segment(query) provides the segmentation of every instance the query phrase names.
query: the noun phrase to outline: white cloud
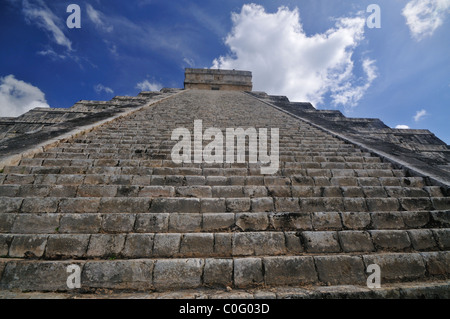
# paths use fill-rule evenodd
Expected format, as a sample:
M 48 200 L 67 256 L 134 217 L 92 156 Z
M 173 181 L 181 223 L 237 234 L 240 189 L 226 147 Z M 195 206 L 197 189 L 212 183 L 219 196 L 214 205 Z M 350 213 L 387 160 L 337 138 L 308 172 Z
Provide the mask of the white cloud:
M 415 114 L 414 119 L 415 122 L 419 122 L 421 119 L 427 115 L 428 115 L 427 111 L 423 109 L 421 110 L 416 112 L 416 116 Z
M 450 11 L 450 0 L 412 0 L 405 6 L 402 12 L 406 19 L 406 22 L 410 30 L 412 36 L 415 40 L 419 41 L 426 37 L 431 36 L 437 28 L 441 26 L 446 16 Z
M 91 21 L 95 24 L 97 28 L 106 32 L 112 32 L 113 30 L 113 26 L 105 22 L 105 18 L 103 13 L 95 9 L 89 4 L 86 5 L 87 9 L 87 14 Z
M 184 63 L 188 65 L 189 67 L 193 67 L 195 64 L 194 60 L 192 59 L 190 59 L 186 57 L 183 58 Z
M 363 85 L 356 86 L 352 86 L 352 83 L 350 81 L 340 86 L 339 85 L 335 88 L 331 88 L 333 101 L 336 105 L 340 104 L 346 107 L 351 107 L 357 105 L 358 101 L 363 97 L 365 93 L 369 88 L 377 76 L 376 72 L 375 61 L 370 59 L 364 59 L 362 65 L 362 66 L 367 78 Z
M 68 51 L 72 51 L 72 45 L 71 41 L 67 38 L 63 32 L 64 24 L 47 6 L 42 0 L 37 0 L 33 1 L 23 0 L 23 12 L 28 22 L 37 24 L 41 28 L 45 30 L 50 33 L 54 41 L 59 45 L 65 47 Z
M 104 92 L 108 94 L 112 94 L 115 92 L 112 89 L 101 84 L 96 84 L 98 85 L 94 86 L 94 90 L 95 90 L 97 94 L 102 94 L 100 93 Z
M 117 45 L 114 43 L 105 39 L 103 40 L 107 47 L 110 54 L 116 57 L 118 57 L 119 56 L 118 51 Z
M 410 129 L 410 127 L 406 125 L 398 125 L 394 128 L 399 129 Z
M 137 83 L 136 88 L 140 89 L 142 91 L 160 91 L 163 87 L 162 85 L 156 82 L 154 82 L 152 83 L 147 80 L 144 80 L 144 81 Z
M 38 55 L 47 56 L 51 58 L 53 60 L 65 60 L 67 56 L 65 55 L 56 53 L 53 49 L 50 48 L 50 49 L 38 51 L 37 53 Z
M 38 88 L 30 84 L 15 78 L 13 74 L 0 78 L 0 117 L 16 117 L 36 107 L 49 107 L 45 99 L 45 94 Z
M 307 101 L 317 104 L 323 103 L 326 94 L 330 94 L 333 104 L 349 107 L 356 105 L 376 77 L 375 61 L 370 59 L 363 60 L 362 67 L 365 74 L 364 78 L 357 79 L 353 73 L 354 65 L 352 58 L 353 51 L 364 38 L 365 19 L 363 17 L 341 18 L 336 21 L 335 27 L 330 29 L 323 33 L 307 36 L 302 27 L 298 9 L 291 10 L 285 7 L 280 7 L 276 13 L 266 13 L 262 6 L 253 4 L 243 5 L 241 12 L 232 14 L 233 29 L 226 38 L 225 43 L 229 46 L 231 54 L 217 58 L 213 62 L 213 68 L 250 70 L 253 74 L 254 89 L 265 91 L 270 94 L 283 94 L 296 101 Z

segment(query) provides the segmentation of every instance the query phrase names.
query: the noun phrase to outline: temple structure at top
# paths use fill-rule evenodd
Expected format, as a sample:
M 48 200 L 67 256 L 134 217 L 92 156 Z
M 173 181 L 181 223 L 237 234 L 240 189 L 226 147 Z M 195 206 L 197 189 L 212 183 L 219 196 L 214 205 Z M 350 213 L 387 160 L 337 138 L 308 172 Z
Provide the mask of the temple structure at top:
M 185 89 L 215 90 L 225 90 L 248 91 L 252 91 L 252 73 L 248 71 L 229 70 L 211 69 L 199 69 L 187 68 L 185 71 L 185 78 L 184 85 Z

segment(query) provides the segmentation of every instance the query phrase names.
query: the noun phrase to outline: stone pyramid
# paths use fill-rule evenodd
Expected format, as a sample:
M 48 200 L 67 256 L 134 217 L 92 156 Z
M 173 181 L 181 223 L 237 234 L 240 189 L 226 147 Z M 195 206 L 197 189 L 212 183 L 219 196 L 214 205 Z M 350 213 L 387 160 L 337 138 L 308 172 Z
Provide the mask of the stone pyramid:
M 378 120 L 345 118 L 340 112 L 315 110 L 309 103 L 294 103 L 283 97 L 247 91 L 252 82 L 248 71 L 202 71 L 185 82 L 189 89 L 164 89 L 159 92 L 143 92 L 136 97 L 117 97 L 107 102 L 81 101 L 69 109 L 36 109 L 18 118 L 1 119 L 0 230 L 0 297 L 60 295 L 66 297 L 104 291 L 123 296 L 161 297 L 300 298 L 450 297 L 450 234 L 449 147 L 427 131 L 390 129 Z M 274 174 L 261 174 L 260 163 L 174 163 L 170 153 L 177 141 L 171 139 L 172 132 L 181 126 L 193 132 L 194 120 L 202 120 L 203 128 L 214 127 L 224 132 L 229 128 L 279 128 L 279 170 Z M 367 288 L 369 265 L 379 265 L 382 288 Z M 79 268 L 80 288 L 69 287 L 68 280 L 74 265 Z

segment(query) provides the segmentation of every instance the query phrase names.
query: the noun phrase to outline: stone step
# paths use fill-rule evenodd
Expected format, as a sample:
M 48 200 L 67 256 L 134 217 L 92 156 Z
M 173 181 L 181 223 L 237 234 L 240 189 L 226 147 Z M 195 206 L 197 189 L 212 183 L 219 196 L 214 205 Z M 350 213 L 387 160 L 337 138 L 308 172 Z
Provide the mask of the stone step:
M 81 258 L 85 259 L 102 258 L 165 258 L 216 257 L 271 256 L 292 255 L 299 256 L 311 254 L 402 252 L 425 251 L 445 251 L 450 250 L 450 227 L 440 229 L 401 230 L 337 231 L 313 231 L 291 232 L 267 231 L 263 232 L 203 233 L 132 233 L 110 234 L 14 234 L 0 235 L 0 256 L 8 258 L 42 258 L 48 260 Z M 125 222 L 122 226 L 122 232 L 127 231 Z
M 250 198 L 243 193 L 246 187 L 234 186 L 212 186 L 213 198 L 173 197 L 141 197 L 137 196 L 136 190 L 128 187 L 89 185 L 78 186 L 77 197 L 89 199 L 101 198 L 101 209 L 121 210 L 127 212 L 132 210 L 136 213 L 200 213 L 206 207 L 212 206 L 217 207 L 217 212 L 238 211 L 265 212 L 269 211 L 282 212 L 326 212 L 341 211 L 356 212 L 438 210 L 450 210 L 450 197 L 435 197 L 387 198 L 383 197 L 363 198 L 319 197 L 260 197 Z M 1 193 L 0 204 L 7 206 L 11 201 L 6 200 L 10 198 L 17 203 L 21 202 L 20 213 L 56 213 L 60 202 L 67 198 L 66 194 L 60 197 L 44 197 L 36 193 L 35 197 L 30 195 L 26 197 L 15 197 L 20 190 L 19 186 L 11 185 L 0 185 Z M 167 186 L 159 190 L 158 196 L 166 196 L 160 192 L 167 192 Z M 57 189 L 52 189 L 52 195 L 57 195 Z M 68 188 L 64 188 L 61 192 L 66 193 Z M 43 193 L 49 190 L 44 188 Z
M 175 144 L 166 146 L 146 144 L 147 145 L 123 145 L 119 148 L 113 145 L 105 145 L 80 149 L 71 148 L 72 152 L 69 152 L 69 149 L 62 149 L 58 150 L 50 149 L 45 152 L 38 153 L 34 155 L 34 158 L 39 159 L 65 157 L 75 157 L 88 158 L 85 156 L 96 157 L 104 155 L 109 156 L 112 154 L 118 157 L 126 155 L 129 156 L 133 156 L 157 153 L 169 153 Z M 308 148 L 290 147 L 284 147 L 283 145 L 279 145 L 279 154 L 282 156 L 291 156 L 302 157 L 306 156 L 315 157 L 321 157 L 317 160 L 342 161 L 342 157 L 354 157 L 355 161 L 379 162 L 382 160 L 378 157 L 374 157 L 369 153 L 354 149 L 331 149 L 331 148 L 324 150 Z M 247 155 L 249 153 L 248 146 L 245 150 Z M 236 155 L 236 148 L 234 153 Z
M 22 292 L 10 290 L 0 290 L 0 299 L 119 299 L 143 299 L 147 300 L 162 299 L 180 299 L 184 300 L 201 299 L 204 304 L 205 299 L 213 300 L 248 299 L 254 300 L 269 299 L 291 299 L 407 299 L 450 299 L 450 280 L 434 280 L 432 281 L 421 281 L 397 283 L 383 283 L 380 288 L 372 289 L 366 286 L 352 285 L 336 285 L 332 286 L 310 285 L 306 287 L 282 286 L 265 288 L 241 289 L 201 288 L 172 290 L 160 292 L 146 290 L 129 292 L 118 289 L 78 289 L 67 292 Z
M 201 176 L 163 175 L 144 176 L 138 175 L 108 175 L 92 174 L 84 175 L 34 174 L 30 175 L 18 174 L 8 174 L 5 178 L 0 180 L 0 193 L 13 194 L 9 196 L 36 197 L 46 197 L 51 195 L 57 197 L 68 197 L 83 196 L 91 190 L 96 194 L 101 187 L 110 188 L 116 186 L 118 191 L 125 186 L 134 191 L 129 196 L 148 197 L 230 197 L 225 195 L 230 194 L 234 197 L 328 197 L 380 198 L 387 197 L 397 198 L 408 197 L 446 197 L 445 190 L 436 186 L 417 187 L 395 186 L 361 186 L 358 179 L 343 177 L 330 178 L 329 185 L 319 186 L 309 186 L 315 182 L 312 178 L 304 180 L 308 186 L 296 185 L 294 181 L 288 178 L 258 177 L 251 178 L 243 176 L 209 176 L 205 177 Z
M 450 211 L 373 212 L 369 213 L 335 212 L 300 213 L 278 212 L 225 212 L 225 200 L 214 204 L 207 201 L 201 202 L 201 213 L 148 213 L 145 208 L 131 201 L 117 203 L 115 200 L 101 199 L 66 199 L 61 201 L 55 210 L 43 209 L 32 211 L 36 208 L 27 209 L 28 202 L 23 202 L 15 200 L 3 201 L 0 216 L 0 233 L 47 234 L 70 233 L 138 233 L 191 232 L 238 231 L 301 231 L 354 230 L 404 230 L 446 228 L 450 227 Z M 134 211 L 123 207 L 125 206 L 134 207 Z
M 53 156 L 47 156 L 44 160 L 43 158 L 23 159 L 19 166 L 55 166 L 51 164 L 57 162 L 64 164 L 69 164 L 69 166 L 83 166 L 88 167 L 108 164 L 111 166 L 125 167 L 129 166 L 138 167 L 184 167 L 188 164 L 189 167 L 202 168 L 210 167 L 221 168 L 232 168 L 236 167 L 245 168 L 260 167 L 262 164 L 247 163 L 216 163 L 212 164 L 202 163 L 195 163 L 193 157 L 191 163 L 184 163 L 181 165 L 176 164 L 171 160 L 153 160 L 131 159 L 134 155 L 125 156 L 121 155 L 111 159 L 111 155 L 103 157 L 90 154 L 88 159 L 88 154 L 85 155 L 81 154 L 73 153 L 70 155 L 57 154 Z M 385 163 L 365 161 L 364 158 L 357 158 L 353 157 L 349 160 L 329 157 L 324 160 L 320 158 L 311 157 L 304 159 L 294 156 L 294 161 L 283 161 L 279 163 L 279 168 L 326 169 L 337 169 L 341 170 L 352 169 L 369 169 L 392 170 L 392 165 L 389 163 Z
M 79 160 L 51 160 L 48 165 L 38 166 L 6 166 L 3 171 L 3 174 L 106 174 L 110 175 L 133 174 L 156 175 L 186 175 L 209 176 L 263 176 L 261 173 L 261 166 L 253 166 L 249 168 L 240 168 L 239 166 L 232 168 L 206 168 L 184 167 L 142 167 L 128 166 L 120 167 L 118 161 L 101 160 L 96 166 L 84 165 L 80 162 L 68 163 Z M 306 168 L 279 168 L 277 172 L 271 176 L 286 176 L 299 175 L 313 177 L 325 177 L 329 178 L 336 177 L 354 178 L 361 177 L 405 177 L 404 170 L 390 169 L 327 169 L 323 168 L 319 169 Z
M 0 290 L 37 291 L 69 291 L 67 283 L 69 275 L 75 271 L 68 266 L 79 265 L 81 288 L 88 289 L 147 290 L 164 291 L 176 289 L 193 289 L 202 287 L 241 288 L 291 286 L 302 287 L 313 285 L 354 285 L 365 286 L 367 281 L 366 269 L 369 265 L 376 264 L 381 268 L 381 280 L 383 284 L 448 278 L 450 271 L 450 251 L 440 252 L 361 254 L 347 255 L 278 256 L 262 257 L 224 258 L 197 258 L 143 259 L 88 261 L 81 260 L 51 261 L 0 259 Z
M 378 197 L 377 191 L 385 190 L 383 188 L 371 187 L 371 197 L 364 198 L 352 197 L 337 197 L 331 193 L 331 190 L 342 190 L 338 188 L 327 188 L 330 192 L 329 197 L 292 197 L 282 193 L 292 188 L 276 188 L 267 187 L 268 191 L 279 191 L 276 197 L 262 196 L 265 188 L 254 186 L 191 186 L 174 188 L 165 186 L 152 186 L 141 187 L 113 185 L 52 186 L 51 186 L 39 185 L 0 185 L 0 193 L 3 198 L 19 198 L 24 199 L 24 206 L 27 210 L 29 205 L 35 205 L 33 212 L 55 212 L 59 201 L 63 198 L 105 198 L 116 197 L 117 204 L 129 201 L 143 205 L 148 209 L 151 203 L 150 212 L 186 212 L 191 213 L 200 212 L 200 201 L 211 198 L 197 198 L 187 195 L 193 195 L 194 193 L 211 191 L 211 195 L 206 194 L 218 203 L 223 198 L 233 200 L 227 209 L 233 211 L 238 208 L 242 211 L 273 211 L 282 212 L 359 211 L 363 212 L 370 211 L 404 211 L 427 210 L 443 210 L 450 209 L 450 197 Z M 179 190 L 178 197 L 172 197 L 175 188 Z M 295 192 L 301 192 L 303 188 L 292 187 Z M 254 196 L 259 191 L 262 197 Z M 45 211 L 39 210 L 45 206 Z M 348 191 L 348 187 L 343 189 Z
M 108 174 L 84 174 L 80 172 L 71 174 L 62 168 L 59 173 L 37 174 L 22 174 L 14 173 L 0 174 L 0 185 L 64 185 L 68 186 L 89 185 L 106 185 L 110 184 L 117 185 L 154 186 L 226 186 L 290 186 L 300 191 L 309 191 L 316 195 L 319 187 L 341 187 L 343 192 L 349 193 L 355 187 L 368 188 L 373 186 L 375 190 L 380 187 L 399 187 L 409 189 L 423 190 L 433 197 L 449 196 L 445 189 L 438 186 L 427 186 L 426 179 L 415 177 L 359 177 L 353 178 L 345 177 L 313 177 L 297 175 L 283 177 L 279 176 L 218 176 L 211 175 L 207 176 L 189 175 L 154 175 L 151 168 L 130 168 L 121 168 L 121 174 L 116 175 Z
M 416 210 L 440 210 L 450 208 L 450 197 L 444 197 L 439 189 L 434 191 L 410 188 L 366 187 L 339 187 L 335 186 L 325 187 L 283 186 L 155 186 L 118 185 L 112 184 L 105 185 L 99 184 L 94 185 L 84 184 L 79 186 L 75 185 L 0 185 L 0 192 L 4 197 L 45 199 L 50 198 L 94 198 L 103 197 L 132 198 L 136 201 L 146 202 L 151 199 L 155 205 L 175 205 L 176 201 L 186 204 L 196 205 L 202 199 L 210 199 L 218 203 L 226 199 L 225 211 L 253 211 L 262 203 L 266 203 L 265 210 L 288 211 L 293 212 L 322 211 L 329 211 L 328 207 L 333 203 L 341 211 L 350 211 L 403 210 L 407 211 Z M 402 194 L 416 197 L 403 197 Z

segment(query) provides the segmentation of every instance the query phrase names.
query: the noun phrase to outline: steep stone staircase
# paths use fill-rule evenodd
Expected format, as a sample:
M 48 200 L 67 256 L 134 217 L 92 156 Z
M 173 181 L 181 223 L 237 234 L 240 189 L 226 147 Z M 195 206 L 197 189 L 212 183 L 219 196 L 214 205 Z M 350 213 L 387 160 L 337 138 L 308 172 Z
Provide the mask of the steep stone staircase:
M 450 260 L 450 199 L 448 189 L 430 184 L 425 177 L 415 176 L 322 130 L 292 117 L 242 92 L 187 90 L 138 111 L 21 161 L 18 165 L 5 167 L 0 178 L 0 289 L 4 291 L 91 292 L 101 289 L 134 292 L 162 292 L 195 289 L 241 290 L 256 289 L 276 292 L 289 287 L 303 291 L 312 287 L 343 287 L 342 294 L 357 286 L 366 292 L 367 267 L 374 263 L 381 267 L 381 284 L 396 288 L 407 283 L 412 287 L 425 285 L 432 296 L 434 290 L 449 294 Z M 275 175 L 261 175 L 259 164 L 237 163 L 212 164 L 200 163 L 175 164 L 169 155 L 176 142 L 171 140 L 172 131 L 181 126 L 193 131 L 194 120 L 203 120 L 203 128 L 216 127 L 225 132 L 225 128 L 280 128 L 280 168 Z M 81 270 L 81 289 L 70 290 L 67 285 L 68 265 L 79 265 Z

